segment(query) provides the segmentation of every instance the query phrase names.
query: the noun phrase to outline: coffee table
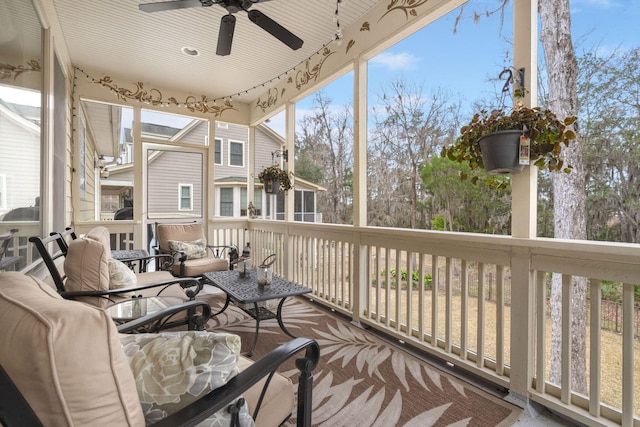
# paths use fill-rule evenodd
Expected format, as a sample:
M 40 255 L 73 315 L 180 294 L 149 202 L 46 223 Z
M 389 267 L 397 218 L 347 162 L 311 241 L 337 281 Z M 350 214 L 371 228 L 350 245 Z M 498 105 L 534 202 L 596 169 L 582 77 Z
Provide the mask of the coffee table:
M 297 338 L 287 330 L 282 319 L 282 308 L 285 301 L 288 297 L 310 293 L 311 289 L 292 282 L 274 275 L 270 286 L 260 290 L 257 283 L 257 269 L 252 269 L 247 277 L 240 277 L 239 272 L 231 270 L 204 273 L 205 278 L 213 285 L 219 288 L 226 293 L 226 301 L 224 306 L 216 315 L 225 311 L 232 300 L 240 308 L 256 320 L 256 329 L 254 339 L 250 350 L 247 354 L 248 358 L 252 356 L 258 339 L 260 321 L 275 318 L 282 331 L 292 338 Z M 258 303 L 274 299 L 280 299 L 276 313 L 263 306 Z
M 166 296 L 152 296 L 150 297 L 136 297 L 116 303 L 106 307 L 105 310 L 114 321 L 119 322 L 131 321 L 174 305 L 182 304 L 184 300 L 178 297 Z

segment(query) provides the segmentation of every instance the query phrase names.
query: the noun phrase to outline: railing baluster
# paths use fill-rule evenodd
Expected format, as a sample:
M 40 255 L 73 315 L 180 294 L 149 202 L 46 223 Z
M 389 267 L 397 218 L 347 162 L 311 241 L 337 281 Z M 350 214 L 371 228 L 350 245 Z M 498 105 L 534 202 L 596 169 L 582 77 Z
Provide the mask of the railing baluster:
M 570 403 L 572 389 L 571 374 L 572 349 L 571 340 L 572 299 L 571 296 L 572 292 L 571 279 L 571 275 L 562 275 L 562 341 L 561 384 L 561 401 L 566 404 Z
M 590 357 L 589 372 L 590 389 L 589 394 L 589 410 L 590 414 L 596 417 L 600 417 L 601 383 L 601 310 L 601 288 L 602 282 L 599 280 L 591 279 L 589 284 L 590 292 L 590 336 L 589 353 Z
M 439 275 L 438 256 L 434 255 L 432 257 L 432 278 L 433 282 L 432 291 L 432 303 L 431 326 L 431 347 L 437 348 L 438 331 L 439 303 Z
M 504 373 L 504 327 L 505 323 L 504 318 L 504 266 L 498 265 L 500 266 L 496 266 L 496 342 L 496 373 L 502 376 Z
M 485 268 L 484 263 L 478 263 L 477 269 L 478 293 L 478 298 L 477 302 L 478 306 L 477 317 L 477 356 L 476 365 L 480 368 L 484 368 L 484 357 L 485 351 L 484 351 L 485 307 L 485 297 L 484 274 Z
M 469 296 L 468 283 L 468 269 L 466 260 L 461 260 L 461 290 L 460 294 L 461 302 L 460 315 L 461 313 L 460 330 L 460 359 L 465 360 L 467 359 L 468 343 L 468 324 L 469 320 L 468 315 L 469 308 L 468 303 Z
M 622 426 L 627 427 L 632 427 L 634 423 L 634 377 L 635 373 L 634 368 L 634 332 L 633 325 L 634 303 L 634 285 L 630 283 L 623 283 L 623 326 L 622 337 L 623 341 L 622 345 L 623 349 L 622 368 Z

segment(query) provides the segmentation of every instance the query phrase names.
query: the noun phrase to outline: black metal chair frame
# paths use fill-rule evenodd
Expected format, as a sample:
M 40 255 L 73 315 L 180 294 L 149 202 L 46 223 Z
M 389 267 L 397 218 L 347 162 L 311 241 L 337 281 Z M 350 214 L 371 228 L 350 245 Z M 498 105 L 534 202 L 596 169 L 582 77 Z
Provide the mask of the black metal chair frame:
M 264 378 L 267 378 L 252 416 L 257 419 L 262 401 L 272 378 L 281 364 L 304 351 L 305 355 L 296 359 L 295 364 L 299 371 L 296 414 L 298 427 L 311 427 L 313 370 L 317 367 L 320 355 L 320 349 L 317 342 L 308 338 L 296 338 L 279 346 L 252 364 L 223 386 L 212 391 L 186 407 L 153 424 L 157 427 L 194 426 L 225 407 L 230 413 L 238 409 L 229 403 Z M 7 427 L 19 427 L 42 426 L 40 421 L 5 370 L 0 365 L 0 423 Z M 162 316 L 157 313 L 118 326 L 118 332 L 126 333 L 143 329 L 145 324 L 156 322 Z
M 182 304 L 170 307 L 159 312 L 163 315 L 162 319 L 154 324 L 153 327 L 141 329 L 142 332 L 153 332 L 186 324 L 191 330 L 202 330 L 211 316 L 211 307 L 203 301 L 195 301 L 195 297 L 202 289 L 203 285 L 198 278 L 177 278 L 130 287 L 95 291 L 66 291 L 64 282 L 65 278 L 58 269 L 56 264 L 67 254 L 68 246 L 64 237 L 59 233 L 53 233 L 49 237 L 43 238 L 36 236 L 30 237 L 29 241 L 37 248 L 43 261 L 49 272 L 51 279 L 55 285 L 58 293 L 65 299 L 76 299 L 80 297 L 95 297 L 104 298 L 113 303 L 118 302 L 112 297 L 131 292 L 135 293 L 145 289 L 160 288 L 155 295 L 160 296 L 165 289 L 174 284 L 180 284 L 189 300 Z M 187 311 L 186 321 L 174 320 L 177 313 Z M 54 252 L 47 249 L 53 246 L 55 241 L 60 251 Z M 73 231 L 67 230 L 67 235 L 72 236 Z

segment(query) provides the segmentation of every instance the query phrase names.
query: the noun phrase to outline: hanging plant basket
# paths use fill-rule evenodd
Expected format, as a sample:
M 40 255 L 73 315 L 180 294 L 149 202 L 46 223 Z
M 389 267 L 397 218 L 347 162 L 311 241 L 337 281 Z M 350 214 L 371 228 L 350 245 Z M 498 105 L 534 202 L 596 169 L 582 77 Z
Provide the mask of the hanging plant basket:
M 278 194 L 278 193 L 280 189 L 280 181 L 276 180 L 270 180 L 264 182 L 264 188 L 266 193 L 269 194 Z
M 289 176 L 293 174 L 287 172 L 276 165 L 272 165 L 263 169 L 258 176 L 259 181 L 264 184 L 264 189 L 267 194 L 278 194 L 281 190 L 286 191 L 292 188 L 291 181 Z
M 524 169 L 524 165 L 519 164 L 519 156 L 520 136 L 524 133 L 519 130 L 506 130 L 489 134 L 479 139 L 479 143 L 482 154 L 482 159 L 486 172 L 492 175 L 503 175 L 519 173 Z

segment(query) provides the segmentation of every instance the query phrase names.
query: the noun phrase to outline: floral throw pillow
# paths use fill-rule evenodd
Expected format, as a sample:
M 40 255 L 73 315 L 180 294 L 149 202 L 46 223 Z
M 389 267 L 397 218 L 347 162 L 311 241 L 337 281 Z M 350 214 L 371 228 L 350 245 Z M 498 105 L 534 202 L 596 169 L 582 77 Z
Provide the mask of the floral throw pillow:
M 119 336 L 132 371 L 147 425 L 154 423 L 188 405 L 207 393 L 225 384 L 238 374 L 237 363 L 240 347 L 240 337 L 234 334 L 199 331 L 185 331 L 181 332 L 166 332 L 155 334 L 128 334 Z M 231 423 L 231 414 L 224 408 L 198 425 L 204 427 L 228 427 Z M 241 427 L 254 427 L 254 423 L 249 413 L 246 401 L 239 413 Z
M 137 277 L 135 274 L 127 265 L 120 261 L 115 259 L 108 259 L 109 279 L 109 289 L 116 289 L 128 287 L 132 287 L 137 285 Z M 127 296 L 124 294 L 119 294 L 122 296 Z
M 206 249 L 206 239 L 199 239 L 194 241 L 182 241 L 168 240 L 170 250 L 184 252 L 188 259 L 195 259 L 202 258 L 207 256 Z

